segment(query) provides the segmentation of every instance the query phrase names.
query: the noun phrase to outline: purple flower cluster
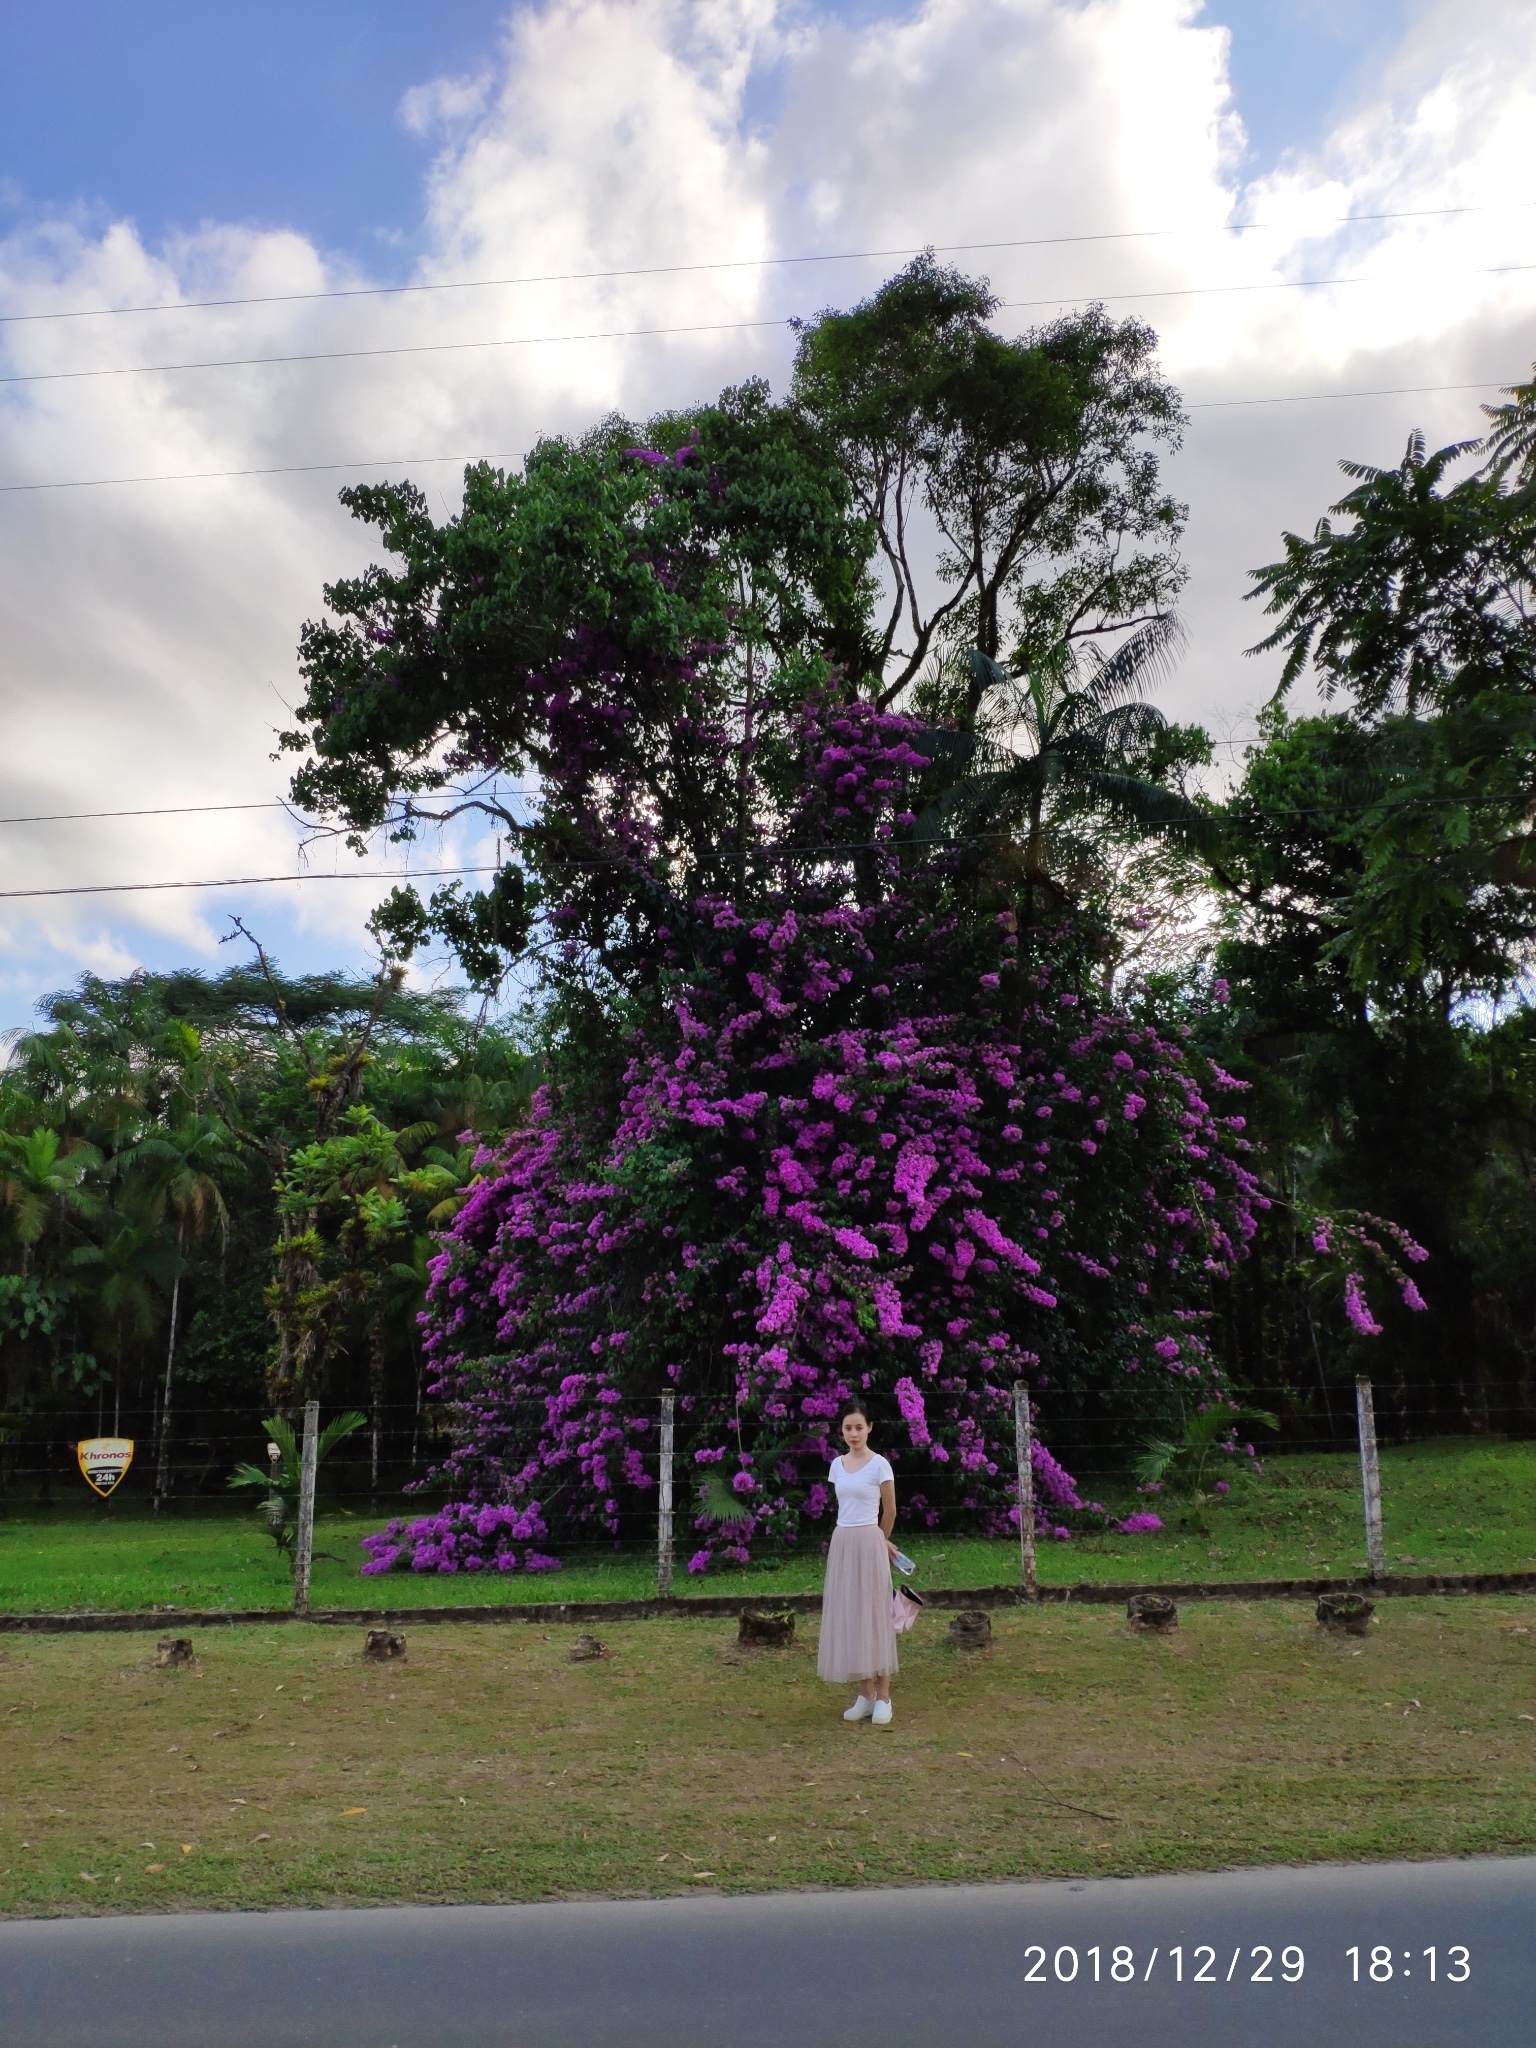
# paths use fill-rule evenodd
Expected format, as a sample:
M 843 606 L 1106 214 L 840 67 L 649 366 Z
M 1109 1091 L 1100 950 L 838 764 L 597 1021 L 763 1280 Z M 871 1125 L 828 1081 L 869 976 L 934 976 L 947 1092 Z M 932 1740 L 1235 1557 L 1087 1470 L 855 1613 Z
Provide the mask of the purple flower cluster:
M 1342 1268 L 1342 1293 L 1344 1313 L 1351 1327 L 1362 1337 L 1380 1336 L 1383 1328 L 1370 1307 L 1361 1268 L 1370 1264 L 1396 1289 L 1404 1305 L 1412 1312 L 1424 1312 L 1428 1306 L 1402 1261 L 1421 1265 L 1430 1255 L 1398 1225 L 1370 1213 L 1350 1211 L 1314 1217 L 1309 1236 L 1313 1252 L 1337 1271 Z
M 441 1475 L 467 1504 L 557 1503 L 563 1534 L 610 1539 L 654 1496 L 655 1394 L 674 1389 L 685 1469 L 695 1472 L 693 1569 L 795 1541 L 821 1511 L 837 1406 L 859 1392 L 899 1422 L 903 1488 L 931 1521 L 940 1498 L 984 1531 L 1018 1526 L 1012 1454 L 1012 1385 L 1026 1380 L 1045 1414 L 1064 1379 L 1155 1414 L 1172 1385 L 1213 1392 L 1218 1378 L 1195 1328 L 1208 1287 L 1242 1256 L 1264 1198 L 1247 1163 L 1241 1121 L 1220 1106 L 1241 1085 L 1146 1025 L 1094 1008 L 1034 933 L 1026 965 L 1014 913 L 962 920 L 911 886 L 906 784 L 928 766 L 908 720 L 858 705 L 806 716 L 808 768 L 793 838 L 828 848 L 819 875 L 802 873 L 770 900 L 699 896 L 660 931 L 673 969 L 667 1012 L 638 1038 L 619 1100 L 602 1116 L 546 1087 L 457 1216 L 435 1261 L 425 1329 L 437 1396 L 450 1404 L 455 1442 Z M 1037 1442 L 1036 1494 L 1059 1512 L 1082 1508 L 1073 1480 Z M 833 859 L 845 840 L 864 850 L 854 892 Z
M 383 1531 L 361 1539 L 369 1560 L 360 1568 L 365 1575 L 381 1575 L 397 1569 L 450 1574 L 462 1571 L 543 1572 L 561 1569 L 560 1561 L 532 1546 L 548 1536 L 538 1505 L 530 1503 L 521 1507 L 501 1505 L 451 1505 L 438 1513 L 412 1521 L 394 1520 Z

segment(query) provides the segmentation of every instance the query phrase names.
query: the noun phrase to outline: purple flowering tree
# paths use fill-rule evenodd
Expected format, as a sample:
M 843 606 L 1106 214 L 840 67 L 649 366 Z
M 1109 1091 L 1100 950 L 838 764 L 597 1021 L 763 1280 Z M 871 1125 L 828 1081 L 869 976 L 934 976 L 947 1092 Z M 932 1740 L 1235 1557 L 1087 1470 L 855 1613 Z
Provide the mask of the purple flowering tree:
M 985 327 L 986 292 L 928 264 L 806 334 L 789 404 L 752 385 L 691 416 L 539 447 L 518 477 L 471 469 L 463 514 L 439 527 L 407 485 L 348 492 L 354 511 L 378 524 L 396 563 L 327 590 L 330 618 L 305 629 L 296 796 L 358 837 L 477 810 L 513 849 L 492 892 L 386 905 L 376 928 L 403 954 L 435 931 L 487 987 L 512 960 L 533 976 L 544 1023 L 546 1081 L 525 1124 L 480 1155 L 480 1177 L 435 1258 L 424 1340 L 451 1427 L 448 1510 L 376 1541 L 374 1569 L 537 1568 L 564 1542 L 621 1537 L 653 1503 L 658 1395 L 676 1394 L 695 1569 L 795 1543 L 825 1527 L 832 1419 L 848 1392 L 872 1396 L 909 1513 L 999 1532 L 1017 1524 L 1010 1390 L 1024 1379 L 1042 1418 L 1036 1493 L 1057 1529 L 1083 1504 L 1050 1442 L 1121 1444 L 1223 1390 L 1202 1332 L 1266 1201 L 1249 1166 L 1239 1084 L 1170 1033 L 1096 999 L 1110 938 L 1088 901 L 1022 858 L 1075 761 L 1077 838 L 1125 803 L 1132 776 L 1114 750 L 1156 732 L 1152 707 L 1055 744 L 1051 767 L 977 773 L 1010 742 L 1003 698 L 1043 646 L 1070 679 L 1073 650 L 1168 617 L 1181 577 L 1152 445 L 1176 437 L 1177 399 L 1151 368 L 1147 330 L 1092 314 L 1004 344 Z M 921 574 L 910 553 L 921 508 L 969 537 Z M 951 663 L 959 691 L 906 689 L 928 656 Z M 1190 818 L 1170 791 L 1139 811 L 1149 828 Z M 539 801 L 519 809 L 501 791 L 508 776 L 536 776 Z
M 700 896 L 689 908 L 688 970 L 671 981 L 660 1027 L 638 1035 L 609 1118 L 589 1121 L 560 1086 L 547 1086 L 456 1219 L 435 1265 L 425 1341 L 458 1430 L 446 1477 L 465 1501 L 552 1506 L 567 1534 L 614 1537 L 653 1486 L 656 1393 L 678 1393 L 684 1455 L 694 1470 L 695 1567 L 796 1541 L 825 1518 L 832 1417 L 849 1392 L 870 1392 L 891 1418 L 907 1511 L 932 1521 L 952 1506 L 993 1532 L 1017 1525 L 1010 1389 L 1024 1378 L 1044 1414 L 1099 1421 L 1112 1438 L 1219 1388 L 1202 1333 L 1211 1284 L 1229 1273 L 1264 1201 L 1246 1161 L 1236 1082 L 1146 1026 L 1091 1009 L 1072 975 L 1071 934 L 1022 934 L 1014 911 L 961 918 L 910 841 L 912 787 L 929 769 L 908 719 L 847 704 L 806 719 L 807 790 L 788 829 L 801 852 L 777 903 Z M 1035 1479 L 1046 1511 L 1081 1507 L 1073 1481 L 1040 1444 Z M 861 862 L 867 902 L 848 886 Z

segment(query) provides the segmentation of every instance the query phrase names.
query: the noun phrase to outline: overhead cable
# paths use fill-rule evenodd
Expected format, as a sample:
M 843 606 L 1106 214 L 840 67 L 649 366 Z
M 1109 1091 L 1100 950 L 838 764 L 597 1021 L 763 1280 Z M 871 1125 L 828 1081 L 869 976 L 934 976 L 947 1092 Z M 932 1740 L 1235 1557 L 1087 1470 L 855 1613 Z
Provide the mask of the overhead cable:
M 153 364 L 121 365 L 0 375 L 0 386 L 29 386 L 45 382 L 79 381 L 124 376 L 175 374 L 245 367 L 289 366 L 327 361 L 351 361 L 508 348 L 563 345 L 614 340 L 741 332 L 786 326 L 787 316 L 749 320 L 578 332 L 565 334 L 431 342 Z M 1051 306 L 1085 305 L 1397 283 L 1398 279 L 1349 275 L 1248 284 L 1156 289 L 1107 294 L 1081 293 L 1002 303 L 1000 310 L 1028 310 Z M 1485 266 L 1456 276 L 1514 275 L 1536 270 L 1536 264 Z
M 240 812 L 267 809 L 282 809 L 302 825 L 310 822 L 301 818 L 283 798 L 232 803 L 164 806 L 146 808 L 101 810 L 76 813 L 35 814 L 0 817 L 0 827 L 18 825 L 166 816 L 196 815 L 218 812 Z M 531 797 L 543 793 L 537 788 L 530 789 L 500 785 L 490 790 L 491 797 Z M 482 793 L 447 790 L 432 801 L 474 802 Z M 416 822 L 433 823 L 435 819 L 417 814 Z
M 1209 229 L 1150 229 L 937 244 L 778 257 L 724 259 L 692 263 L 390 285 L 346 287 L 201 300 L 168 301 L 121 307 L 77 307 L 0 315 L 0 325 L 284 304 L 435 294 L 445 292 L 816 265 L 910 257 L 926 252 L 947 255 L 1170 238 L 1205 233 L 1236 235 L 1285 229 L 1285 222 L 1236 222 Z M 1507 201 L 1483 205 L 1403 210 L 1333 217 L 1314 224 L 1317 230 L 1404 220 L 1441 218 L 1493 211 L 1523 210 L 1536 203 Z M 1312 239 L 1311 229 L 1292 229 Z
M 0 826 L 25 825 L 47 823 L 249 811 L 287 807 L 280 799 L 245 802 L 198 805 L 165 806 L 136 809 L 108 810 L 74 813 L 37 814 L 0 817 Z
M 405 468 L 434 464 L 521 460 L 527 451 L 483 451 L 477 454 L 380 458 L 356 458 L 345 461 L 100 478 L 0 484 L 0 495 L 216 480 L 230 480 L 351 471 L 369 468 Z M 1491 391 L 1507 388 L 1497 377 L 1475 382 L 1253 396 L 1233 399 L 1189 402 L 1189 412 L 1257 406 L 1373 399 L 1390 396 Z
M 0 901 L 71 896 L 213 889 L 271 885 L 324 880 L 409 882 L 414 880 L 499 872 L 497 864 L 408 871 L 361 871 L 354 873 L 307 871 L 276 875 L 122 883 L 0 890 Z
M 322 881 L 402 882 L 500 873 L 509 861 L 414 870 L 380 871 L 306 871 L 277 875 L 63 886 L 0 890 L 0 900 L 215 889 Z M 1254 815 L 1269 822 L 1318 816 L 1362 815 L 1383 810 L 1466 809 L 1509 807 L 1509 796 L 1465 797 L 1385 797 L 1307 806 L 1260 807 Z M 1013 835 L 1000 831 L 959 839 L 916 842 L 891 840 L 849 841 L 832 844 L 761 845 L 753 852 L 770 861 L 790 857 L 833 862 L 863 852 L 894 853 L 956 851 L 990 838 L 1008 840 Z M 635 869 L 636 862 L 624 856 L 588 855 L 568 858 L 562 865 L 596 871 L 609 868 Z M 1219 822 L 1219 812 L 1212 812 L 1212 822 Z

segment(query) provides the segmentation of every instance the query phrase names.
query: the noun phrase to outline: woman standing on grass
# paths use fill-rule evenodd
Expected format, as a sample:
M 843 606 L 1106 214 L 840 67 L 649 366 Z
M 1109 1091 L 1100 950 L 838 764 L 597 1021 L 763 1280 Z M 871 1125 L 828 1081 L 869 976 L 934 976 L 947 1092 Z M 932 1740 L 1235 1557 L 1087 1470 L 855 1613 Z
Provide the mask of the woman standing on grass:
M 829 1477 L 838 1499 L 838 1521 L 829 1545 L 818 1655 L 818 1676 L 831 1683 L 858 1681 L 859 1695 L 843 1716 L 849 1722 L 870 1719 L 875 1727 L 888 1727 L 892 1719 L 890 1680 L 898 1668 L 890 1560 L 898 1553 L 889 1539 L 896 1519 L 893 1467 L 870 1446 L 870 1418 L 861 1400 L 845 1402 L 838 1419 L 846 1451 L 831 1464 Z

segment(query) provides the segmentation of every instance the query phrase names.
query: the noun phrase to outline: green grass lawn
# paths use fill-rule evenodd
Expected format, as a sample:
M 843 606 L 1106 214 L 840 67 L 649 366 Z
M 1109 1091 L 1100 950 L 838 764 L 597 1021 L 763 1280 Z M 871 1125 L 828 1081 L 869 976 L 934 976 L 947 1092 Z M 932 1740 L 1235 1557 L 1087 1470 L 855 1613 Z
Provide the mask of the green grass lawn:
M 287 1570 L 249 1508 L 224 1501 L 193 1502 L 158 1520 L 141 1501 L 120 1498 L 116 1503 L 33 1508 L 0 1521 L 0 1612 L 282 1607 L 291 1595 Z M 1276 1457 L 1223 1501 L 1196 1510 L 1156 1503 L 1169 1525 L 1155 1535 L 1090 1537 L 1040 1545 L 1042 1583 L 1231 1580 L 1356 1575 L 1366 1569 L 1357 1462 L 1343 1455 Z M 1458 1438 L 1387 1451 L 1381 1456 L 1388 1568 L 1406 1573 L 1510 1571 L 1536 1569 L 1536 1444 Z M 359 1539 L 388 1517 L 329 1512 L 319 1518 L 313 1596 L 316 1605 L 354 1607 L 647 1597 L 654 1592 L 654 1561 L 647 1553 L 569 1554 L 562 1572 L 534 1577 L 489 1575 L 361 1577 Z M 918 1586 L 980 1586 L 1017 1582 L 1017 1546 L 899 1529 L 900 1541 L 919 1564 Z M 676 1590 L 762 1596 L 820 1588 L 821 1556 L 815 1552 L 746 1570 L 679 1578 Z
M 1325 1638 L 1304 1602 L 1192 1604 L 1170 1638 L 1133 1637 L 1112 1608 L 1002 1610 L 989 1650 L 958 1652 L 932 1615 L 903 1641 L 892 1728 L 847 1727 L 839 1715 L 851 1692 L 816 1680 L 812 1620 L 787 1651 L 739 1652 L 730 1622 L 683 1617 L 605 1625 L 602 1661 L 573 1663 L 569 1628 L 414 1627 L 405 1664 L 364 1664 L 359 1631 L 265 1622 L 199 1634 L 193 1669 L 153 1669 L 151 1639 L 111 1634 L 16 1637 L 0 1645 L 0 1913 L 32 1914 L 644 1894 L 1169 1871 L 1272 1863 L 1530 1851 L 1536 1835 L 1536 1599 L 1394 1600 L 1364 1640 Z

